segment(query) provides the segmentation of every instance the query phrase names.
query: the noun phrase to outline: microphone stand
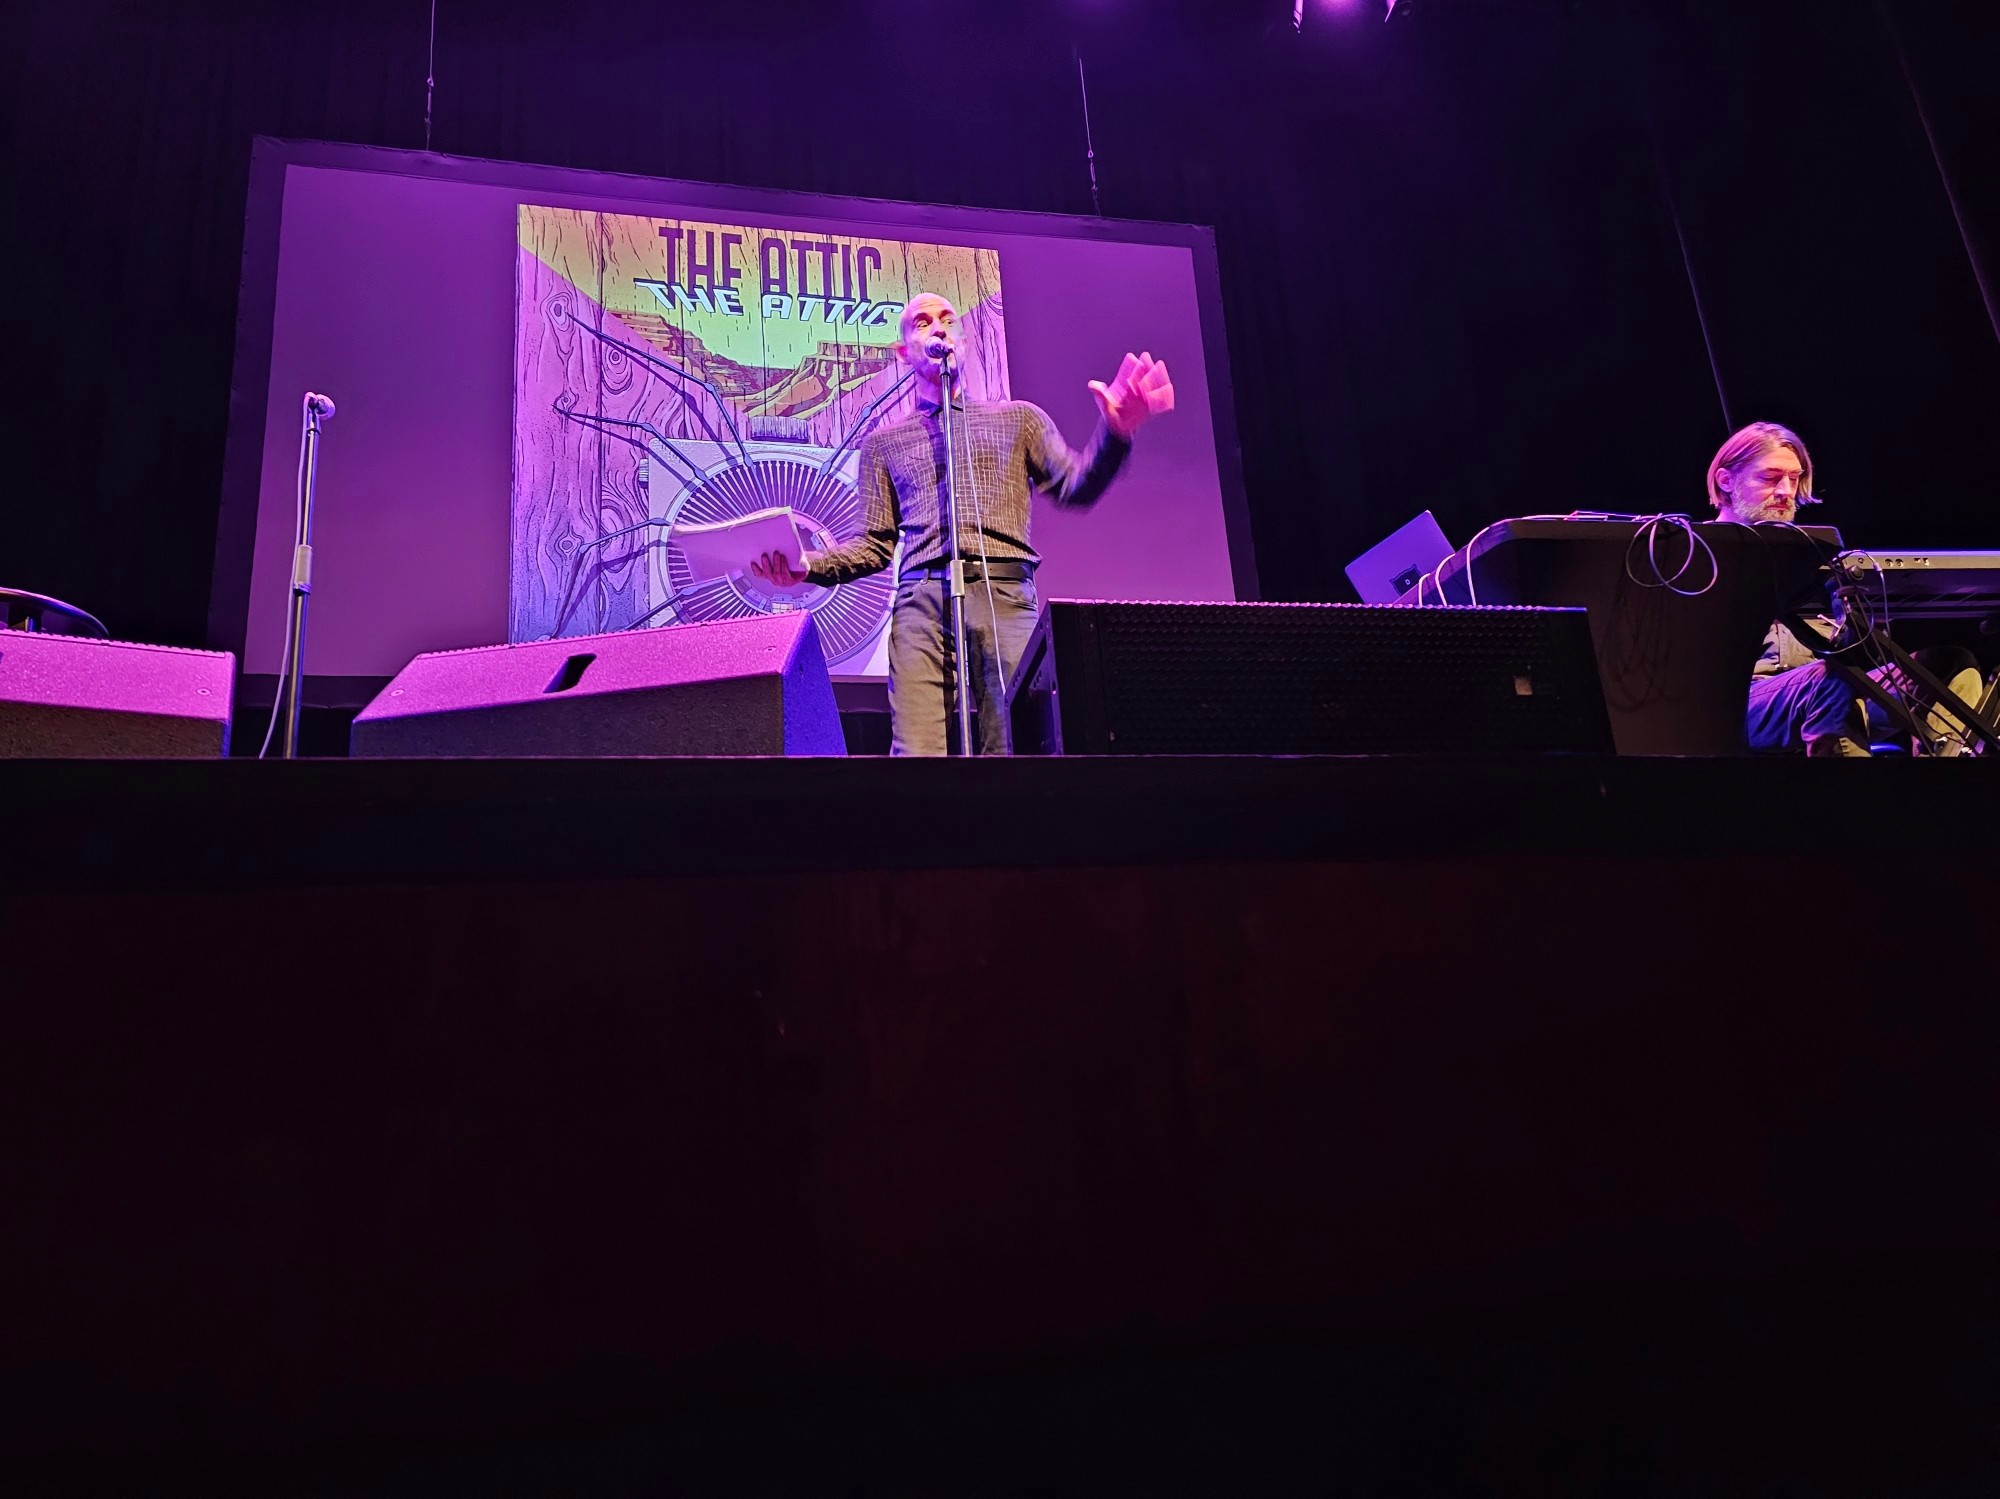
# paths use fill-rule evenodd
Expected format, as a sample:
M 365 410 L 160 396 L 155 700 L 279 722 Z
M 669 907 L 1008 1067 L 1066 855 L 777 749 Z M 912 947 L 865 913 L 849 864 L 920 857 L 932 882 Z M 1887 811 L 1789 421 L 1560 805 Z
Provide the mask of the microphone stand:
M 304 488 L 298 520 L 291 585 L 290 656 L 286 668 L 286 690 L 290 696 L 285 707 L 285 730 L 282 746 L 282 758 L 296 759 L 302 711 L 303 661 L 308 598 L 311 590 L 311 534 L 317 452 L 322 416 L 330 410 L 330 404 L 310 394 L 306 401 L 304 441 L 306 445 Z
M 964 606 L 966 591 L 965 569 L 957 523 L 956 440 L 952 397 L 960 376 L 954 351 L 948 349 L 941 358 L 941 421 L 946 453 L 946 502 L 940 506 L 940 520 L 950 540 L 947 598 L 947 613 L 953 646 L 951 667 L 947 675 L 947 687 L 953 692 L 959 733 L 959 753 L 964 756 L 973 755 L 972 724 L 972 698 L 967 667 L 967 648 Z

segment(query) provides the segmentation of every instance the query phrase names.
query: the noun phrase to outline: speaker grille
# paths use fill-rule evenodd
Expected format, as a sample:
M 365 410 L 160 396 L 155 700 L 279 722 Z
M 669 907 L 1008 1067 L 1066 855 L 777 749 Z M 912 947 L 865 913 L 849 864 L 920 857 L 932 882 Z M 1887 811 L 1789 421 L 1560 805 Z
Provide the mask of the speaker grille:
M 1352 605 L 1081 603 L 1050 603 L 1065 750 L 1137 754 L 1405 753 L 1462 750 L 1609 750 L 1609 733 L 1584 611 L 1521 608 L 1407 609 Z

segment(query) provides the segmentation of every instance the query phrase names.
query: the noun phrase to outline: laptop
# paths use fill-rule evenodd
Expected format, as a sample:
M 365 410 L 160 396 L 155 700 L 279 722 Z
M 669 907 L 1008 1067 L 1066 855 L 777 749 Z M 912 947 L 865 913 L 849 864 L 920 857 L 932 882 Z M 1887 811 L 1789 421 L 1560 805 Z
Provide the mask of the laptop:
M 1454 550 L 1431 512 L 1426 510 L 1349 564 L 1344 571 L 1364 604 L 1391 604 L 1416 585 L 1419 578 L 1435 569 Z

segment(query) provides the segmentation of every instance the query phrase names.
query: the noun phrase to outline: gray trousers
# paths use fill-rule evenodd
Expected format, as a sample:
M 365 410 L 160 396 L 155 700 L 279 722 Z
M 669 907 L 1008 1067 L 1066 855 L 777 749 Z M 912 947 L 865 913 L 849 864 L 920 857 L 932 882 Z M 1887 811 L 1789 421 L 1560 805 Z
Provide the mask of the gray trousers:
M 947 692 L 947 670 L 953 647 L 946 613 L 947 584 L 940 579 L 909 578 L 898 581 L 893 608 L 888 653 L 888 678 L 893 755 L 942 756 L 956 746 L 956 709 Z M 1007 754 L 1012 749 L 1001 678 L 1009 687 L 1037 618 L 1037 598 L 1033 581 L 985 580 L 970 566 L 965 618 L 978 754 Z

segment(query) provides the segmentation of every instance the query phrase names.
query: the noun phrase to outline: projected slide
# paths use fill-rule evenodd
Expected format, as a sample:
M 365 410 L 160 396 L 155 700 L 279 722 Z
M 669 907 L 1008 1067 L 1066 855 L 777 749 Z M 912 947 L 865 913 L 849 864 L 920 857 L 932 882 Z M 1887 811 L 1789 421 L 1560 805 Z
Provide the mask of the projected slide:
M 1000 253 L 968 246 L 521 204 L 518 211 L 509 639 L 514 641 L 740 617 L 801 606 L 744 576 L 693 583 L 669 530 L 675 522 L 707 524 L 787 504 L 829 545 L 859 535 L 863 513 L 854 486 L 858 446 L 870 428 L 908 413 L 910 394 L 894 352 L 900 306 L 919 290 L 946 295 L 962 313 L 968 394 L 984 401 L 1008 397 Z M 887 625 L 892 583 L 883 575 L 805 594 L 834 669 L 870 663 Z

